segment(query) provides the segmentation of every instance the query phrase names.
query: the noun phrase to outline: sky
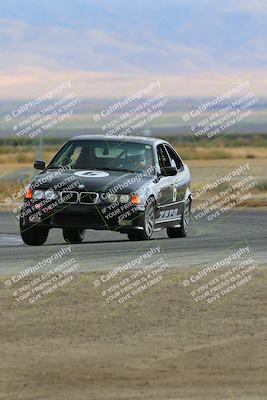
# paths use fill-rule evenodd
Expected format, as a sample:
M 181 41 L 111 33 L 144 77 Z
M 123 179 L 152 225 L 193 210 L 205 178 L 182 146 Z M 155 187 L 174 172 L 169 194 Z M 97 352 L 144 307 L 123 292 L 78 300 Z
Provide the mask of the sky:
M 66 80 L 70 80 L 78 95 L 82 97 L 118 97 L 129 95 L 153 81 L 159 80 L 164 91 L 170 96 L 181 97 L 218 95 L 235 86 L 241 81 L 248 79 L 256 95 L 266 95 L 267 83 L 267 23 L 267 0 L 94 0 L 0 0 L 0 98 L 30 98 L 41 94 Z

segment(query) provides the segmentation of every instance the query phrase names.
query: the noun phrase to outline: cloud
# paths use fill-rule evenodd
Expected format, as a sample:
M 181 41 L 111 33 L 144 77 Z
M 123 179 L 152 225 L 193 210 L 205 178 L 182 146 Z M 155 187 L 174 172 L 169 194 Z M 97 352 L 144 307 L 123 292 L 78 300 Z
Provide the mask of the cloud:
M 244 70 L 237 73 L 233 73 L 223 74 L 210 71 L 200 74 L 174 74 L 170 75 L 156 74 L 126 74 L 94 71 L 72 70 L 67 69 L 63 71 L 38 68 L 20 67 L 17 69 L 0 73 L 0 98 L 4 99 L 9 98 L 14 98 L 29 99 L 37 97 L 56 87 L 60 82 L 71 80 L 72 90 L 81 98 L 120 98 L 134 93 L 149 84 L 150 82 L 159 80 L 161 85 L 161 90 L 168 96 L 178 97 L 213 96 L 222 94 L 236 85 L 241 81 L 250 80 L 250 90 L 257 95 L 266 95 L 267 89 L 267 77 L 265 71 L 261 70 L 255 71 Z
M 197 71 L 201 72 L 212 68 L 220 70 L 222 65 L 218 57 L 209 46 L 201 45 L 191 45 L 178 41 L 173 41 L 154 35 L 148 31 L 143 33 L 143 39 L 130 38 L 125 35 L 99 29 L 85 28 L 69 28 L 57 26 L 42 27 L 2 20 L 0 27 L 0 37 L 5 37 L 0 46 L 0 51 L 6 55 L 2 60 L 2 68 L 8 68 L 19 65 L 34 67 L 43 67 L 61 69 L 72 69 L 120 73 L 153 73 L 172 74 L 177 71 L 181 73 Z
M 232 11 L 244 12 L 254 15 L 252 14 L 259 15 L 266 14 L 267 12 L 267 5 L 266 0 L 238 0 L 240 1 L 232 2 L 232 7 L 230 7 L 230 11 L 232 8 Z
M 262 24 L 258 24 L 259 19 L 263 19 L 267 9 L 267 1 L 259 0 L 219 0 L 215 2 L 210 0 L 160 0 L 155 5 L 139 0 L 136 4 L 123 2 L 124 9 L 120 0 L 108 3 L 91 1 L 92 8 L 87 1 L 79 0 L 81 8 L 73 7 L 72 1 L 64 8 L 60 7 L 59 0 L 53 13 L 47 5 L 45 10 L 48 14 L 42 19 L 41 12 L 43 8 L 33 11 L 16 20 L 5 18 L 0 19 L 0 46 L 1 58 L 0 81 L 0 97 L 31 97 L 40 94 L 64 80 L 71 80 L 79 95 L 83 97 L 120 97 L 131 93 L 146 85 L 149 81 L 159 79 L 167 93 L 172 96 L 210 95 L 219 93 L 239 81 L 239 77 L 250 78 L 259 94 L 266 92 L 266 80 L 267 58 L 265 50 L 267 42 L 267 34 Z M 240 21 L 244 19 L 244 12 L 254 16 L 246 19 L 246 29 L 240 29 Z

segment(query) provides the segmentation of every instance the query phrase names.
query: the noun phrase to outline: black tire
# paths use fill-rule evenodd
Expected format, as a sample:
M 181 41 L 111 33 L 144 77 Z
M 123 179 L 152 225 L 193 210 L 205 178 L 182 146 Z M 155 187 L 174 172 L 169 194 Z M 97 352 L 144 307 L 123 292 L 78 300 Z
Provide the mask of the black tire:
M 22 239 L 24 243 L 28 245 L 35 246 L 43 245 L 46 241 L 48 236 L 49 230 L 48 228 L 42 228 L 37 226 L 36 228 L 35 226 L 30 228 L 25 228 L 25 231 L 22 226 L 20 232 Z
M 71 244 L 78 244 L 82 243 L 83 240 L 85 235 L 85 229 L 77 228 L 63 228 L 63 236 L 65 241 Z
M 145 240 L 149 240 L 152 236 L 154 231 L 155 223 L 155 202 L 153 198 L 150 198 L 147 202 L 145 211 L 142 217 L 141 226 L 142 224 L 143 229 L 141 230 L 132 231 L 128 233 L 128 239 L 132 241 Z
M 174 227 L 167 228 L 167 234 L 169 238 L 175 238 L 182 237 L 186 237 L 188 233 L 189 227 L 190 217 L 191 201 L 189 200 L 185 205 L 185 206 L 181 221 L 181 226 L 177 228 L 172 228 Z

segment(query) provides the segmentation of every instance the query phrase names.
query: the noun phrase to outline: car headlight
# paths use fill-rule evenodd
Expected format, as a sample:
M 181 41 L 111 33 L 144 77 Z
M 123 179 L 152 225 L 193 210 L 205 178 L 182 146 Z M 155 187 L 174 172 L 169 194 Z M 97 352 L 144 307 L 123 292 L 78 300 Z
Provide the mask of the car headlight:
M 120 202 L 118 203 L 125 204 L 129 203 L 136 204 L 140 204 L 141 200 L 139 196 L 135 194 L 119 194 L 107 193 L 105 196 L 105 198 L 108 202 L 113 203 Z
M 32 195 L 32 199 L 35 200 L 41 200 L 45 199 L 45 191 L 41 190 L 34 190 Z
M 45 198 L 50 201 L 55 200 L 59 197 L 58 196 L 56 192 L 52 190 L 48 190 L 46 191 L 45 192 Z
M 119 197 L 119 199 L 120 203 L 124 203 L 122 204 L 129 203 L 131 200 L 131 196 L 127 194 L 121 194 Z
M 106 197 L 108 201 L 108 202 L 113 203 L 117 202 L 118 200 L 118 195 L 110 193 L 108 193 Z
M 51 201 L 57 199 L 58 196 L 56 192 L 52 190 L 34 190 L 32 197 L 33 200 L 44 200 Z

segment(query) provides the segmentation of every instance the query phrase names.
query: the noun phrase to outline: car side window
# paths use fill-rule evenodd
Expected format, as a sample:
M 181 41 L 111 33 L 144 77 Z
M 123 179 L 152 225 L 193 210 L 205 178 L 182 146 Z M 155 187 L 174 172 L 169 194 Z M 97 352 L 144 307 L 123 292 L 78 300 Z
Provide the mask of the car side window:
M 177 154 L 170 146 L 166 145 L 165 146 L 165 147 L 171 160 L 171 165 L 176 167 L 178 171 L 183 169 L 183 164 L 180 158 Z M 175 165 L 172 164 L 176 163 L 175 164 Z
M 170 159 L 166 150 L 163 145 L 158 145 L 157 148 L 157 152 L 159 164 L 161 169 L 165 169 L 163 168 L 167 167 L 171 166 Z

